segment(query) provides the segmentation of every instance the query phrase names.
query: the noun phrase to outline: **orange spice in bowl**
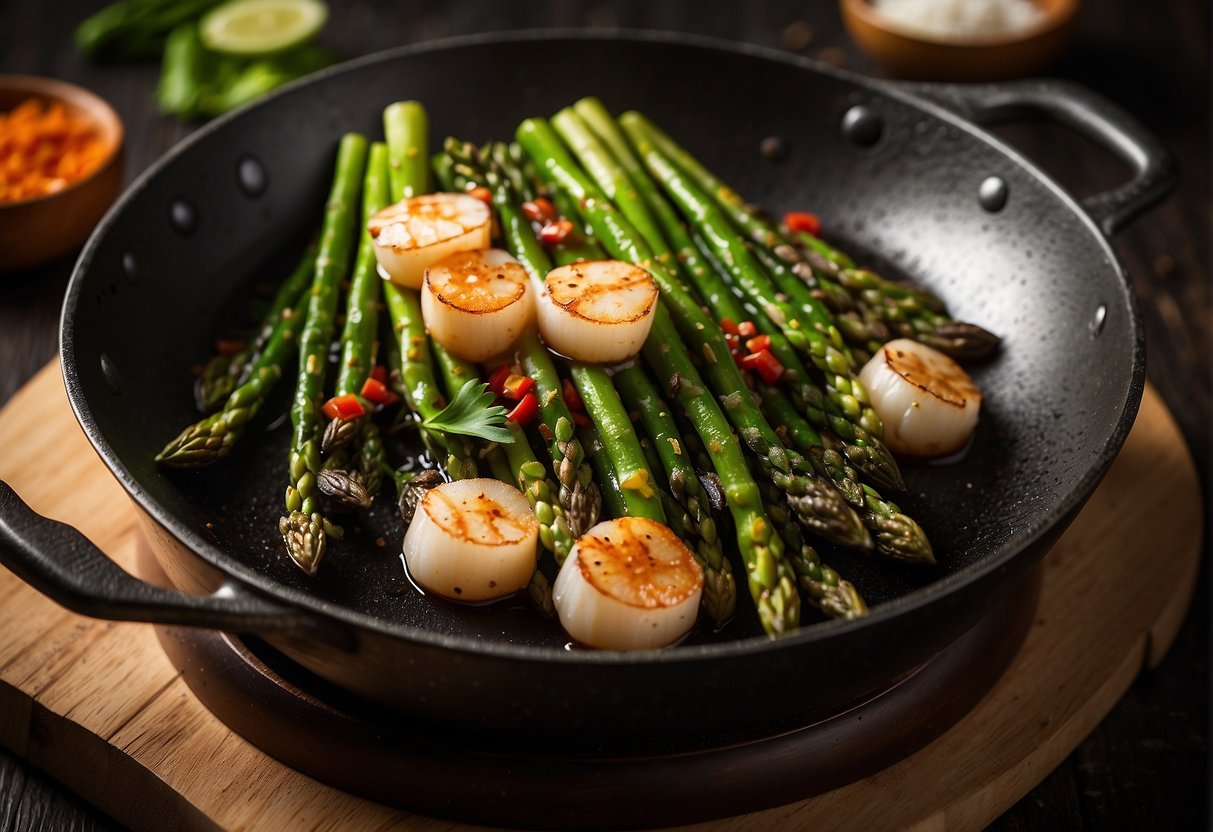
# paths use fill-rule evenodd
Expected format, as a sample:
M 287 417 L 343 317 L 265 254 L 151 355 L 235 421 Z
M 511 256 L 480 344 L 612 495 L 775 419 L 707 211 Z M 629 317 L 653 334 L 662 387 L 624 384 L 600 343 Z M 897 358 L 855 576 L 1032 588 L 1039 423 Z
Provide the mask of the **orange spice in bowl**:
M 32 76 L 0 75 L 0 273 L 25 269 L 70 252 L 84 241 L 115 197 L 122 183 L 123 125 L 110 106 L 91 92 L 66 82 Z
M 9 112 L 0 114 L 0 202 L 14 202 L 51 194 L 90 174 L 98 168 L 111 151 L 92 119 L 84 115 L 72 113 L 60 102 L 48 102 L 31 96 Z

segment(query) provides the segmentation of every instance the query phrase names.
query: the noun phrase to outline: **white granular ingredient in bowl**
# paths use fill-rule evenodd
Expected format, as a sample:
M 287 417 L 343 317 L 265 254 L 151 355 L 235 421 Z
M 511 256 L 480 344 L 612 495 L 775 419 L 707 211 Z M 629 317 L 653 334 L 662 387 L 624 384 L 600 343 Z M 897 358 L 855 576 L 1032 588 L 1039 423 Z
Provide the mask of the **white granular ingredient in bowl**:
M 1043 16 L 1042 10 L 1029 0 L 871 0 L 873 8 L 889 19 L 904 28 L 925 36 L 944 40 L 1017 34 L 1029 28 Z

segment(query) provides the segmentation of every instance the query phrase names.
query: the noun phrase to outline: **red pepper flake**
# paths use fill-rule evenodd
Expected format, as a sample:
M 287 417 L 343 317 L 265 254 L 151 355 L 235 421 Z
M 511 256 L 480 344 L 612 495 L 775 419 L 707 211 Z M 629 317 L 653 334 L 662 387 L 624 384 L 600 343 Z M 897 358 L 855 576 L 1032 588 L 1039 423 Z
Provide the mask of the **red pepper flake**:
M 524 202 L 520 208 L 528 220 L 544 224 L 551 223 L 557 219 L 558 215 L 553 204 L 548 198 L 540 196 L 531 201 Z
M 588 415 L 580 411 L 573 411 L 571 414 L 573 422 L 578 426 L 587 427 L 592 427 L 592 422 L 588 416 Z
M 730 333 L 726 333 L 724 337 L 730 351 L 735 354 L 739 352 L 741 348 L 741 339 L 739 335 Z
M 565 241 L 574 231 L 573 223 L 570 220 L 562 218 L 554 222 L 550 222 L 544 225 L 540 231 L 538 236 L 542 243 L 549 246 L 559 244 Z
M 513 410 L 507 415 L 507 419 L 516 423 L 524 427 L 530 423 L 537 415 L 539 411 L 539 407 L 538 400 L 534 393 L 527 393 Z
M 784 215 L 784 224 L 791 232 L 806 232 L 814 236 L 819 236 L 821 228 L 820 219 L 816 214 L 807 212 L 790 212 Z
M 725 316 L 720 325 L 722 330 L 726 333 L 730 335 L 736 336 L 740 334 L 738 324 L 733 321 L 729 318 Z
M 492 193 L 487 187 L 481 186 L 477 186 L 468 191 L 469 195 L 489 205 L 492 205 Z
M 239 353 L 246 347 L 247 343 L 245 340 L 237 339 L 217 339 L 214 344 L 214 348 L 217 353 L 224 356 L 233 356 Z
M 773 355 L 769 350 L 765 349 L 745 356 L 739 361 L 742 368 L 756 371 L 765 383 L 770 384 L 777 382 L 784 372 L 784 367 Z
M 502 395 L 506 398 L 518 401 L 526 396 L 536 384 L 533 378 L 513 373 L 510 373 L 503 384 L 503 390 Z
M 738 335 L 744 338 L 751 338 L 759 334 L 756 326 L 753 321 L 745 321 L 738 324 Z
M 562 396 L 565 403 L 570 410 L 574 412 L 584 412 L 584 404 L 578 392 L 573 384 L 568 378 L 562 379 Z
M 762 334 L 749 339 L 745 342 L 747 350 L 751 353 L 756 353 L 765 350 L 771 349 L 771 339 L 769 335 Z
M 396 394 L 390 390 L 384 382 L 371 376 L 367 379 L 361 389 L 361 396 L 374 404 L 385 405 L 389 405 L 395 402 L 398 398 Z
M 324 413 L 330 420 L 339 418 L 347 420 L 359 417 L 367 413 L 357 395 L 352 394 L 343 394 L 330 399 L 321 407 Z
M 488 379 L 488 389 L 497 396 L 502 396 L 505 382 L 512 372 L 510 365 L 503 364 L 491 373 Z

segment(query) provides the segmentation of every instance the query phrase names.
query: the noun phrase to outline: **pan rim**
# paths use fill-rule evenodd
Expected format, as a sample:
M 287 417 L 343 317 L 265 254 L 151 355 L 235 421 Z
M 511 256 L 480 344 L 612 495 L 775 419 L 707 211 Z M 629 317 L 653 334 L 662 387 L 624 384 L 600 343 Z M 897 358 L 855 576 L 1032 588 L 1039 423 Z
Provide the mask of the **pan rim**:
M 889 622 L 942 599 L 998 572 L 1076 513 L 1098 485 L 1122 447 L 1136 417 L 1145 383 L 1144 330 L 1136 297 L 1125 270 L 1107 238 L 1077 200 L 1032 161 L 971 121 L 894 83 L 856 74 L 768 47 L 691 34 L 653 30 L 556 28 L 480 33 L 396 47 L 347 61 L 286 85 L 259 100 L 213 120 L 170 148 L 128 186 L 94 229 L 75 264 L 64 299 L 60 320 L 61 371 L 73 412 L 93 448 L 134 502 L 168 533 L 224 575 L 270 597 L 319 616 L 399 640 L 485 658 L 561 663 L 568 665 L 602 665 L 697 662 L 807 645 L 834 637 L 887 626 Z M 559 41 L 616 41 L 654 45 L 675 45 L 752 57 L 835 78 L 915 108 L 994 148 L 1052 193 L 1083 223 L 1102 249 L 1109 267 L 1115 269 L 1132 343 L 1132 360 L 1118 419 L 1099 456 L 1069 492 L 1050 510 L 1023 527 L 1011 543 L 1002 545 L 981 560 L 874 608 L 867 617 L 853 621 L 830 620 L 814 623 L 777 639 L 760 636 L 658 651 L 624 652 L 573 651 L 487 641 L 395 623 L 282 585 L 268 575 L 236 561 L 172 515 L 146 491 L 105 439 L 82 391 L 74 339 L 74 312 L 83 293 L 82 286 L 102 240 L 124 211 L 170 163 L 198 143 L 266 102 L 367 66 L 452 49 L 512 43 L 525 44 Z

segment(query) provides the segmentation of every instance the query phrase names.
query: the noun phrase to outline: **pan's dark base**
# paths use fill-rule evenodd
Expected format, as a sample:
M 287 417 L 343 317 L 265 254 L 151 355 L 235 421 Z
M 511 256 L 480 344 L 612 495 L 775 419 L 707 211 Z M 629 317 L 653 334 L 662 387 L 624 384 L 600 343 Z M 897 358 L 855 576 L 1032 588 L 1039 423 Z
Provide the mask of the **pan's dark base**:
M 428 731 L 424 725 L 402 725 L 400 716 L 379 714 L 296 665 L 259 640 L 194 629 L 157 627 L 161 644 L 199 700 L 231 728 L 274 757 L 324 783 L 384 803 L 428 814 L 484 823 L 541 828 L 630 828 L 692 822 L 740 814 L 802 799 L 865 777 L 913 753 L 951 727 L 994 685 L 1018 651 L 1032 622 L 1040 590 L 1039 569 L 953 645 L 885 690 L 800 725 L 749 738 L 706 737 L 688 751 L 647 747 L 628 754 L 600 755 L 588 747 L 583 755 L 537 751 L 539 745 L 487 745 L 476 737 Z M 141 563 L 142 576 L 155 579 L 149 555 Z

